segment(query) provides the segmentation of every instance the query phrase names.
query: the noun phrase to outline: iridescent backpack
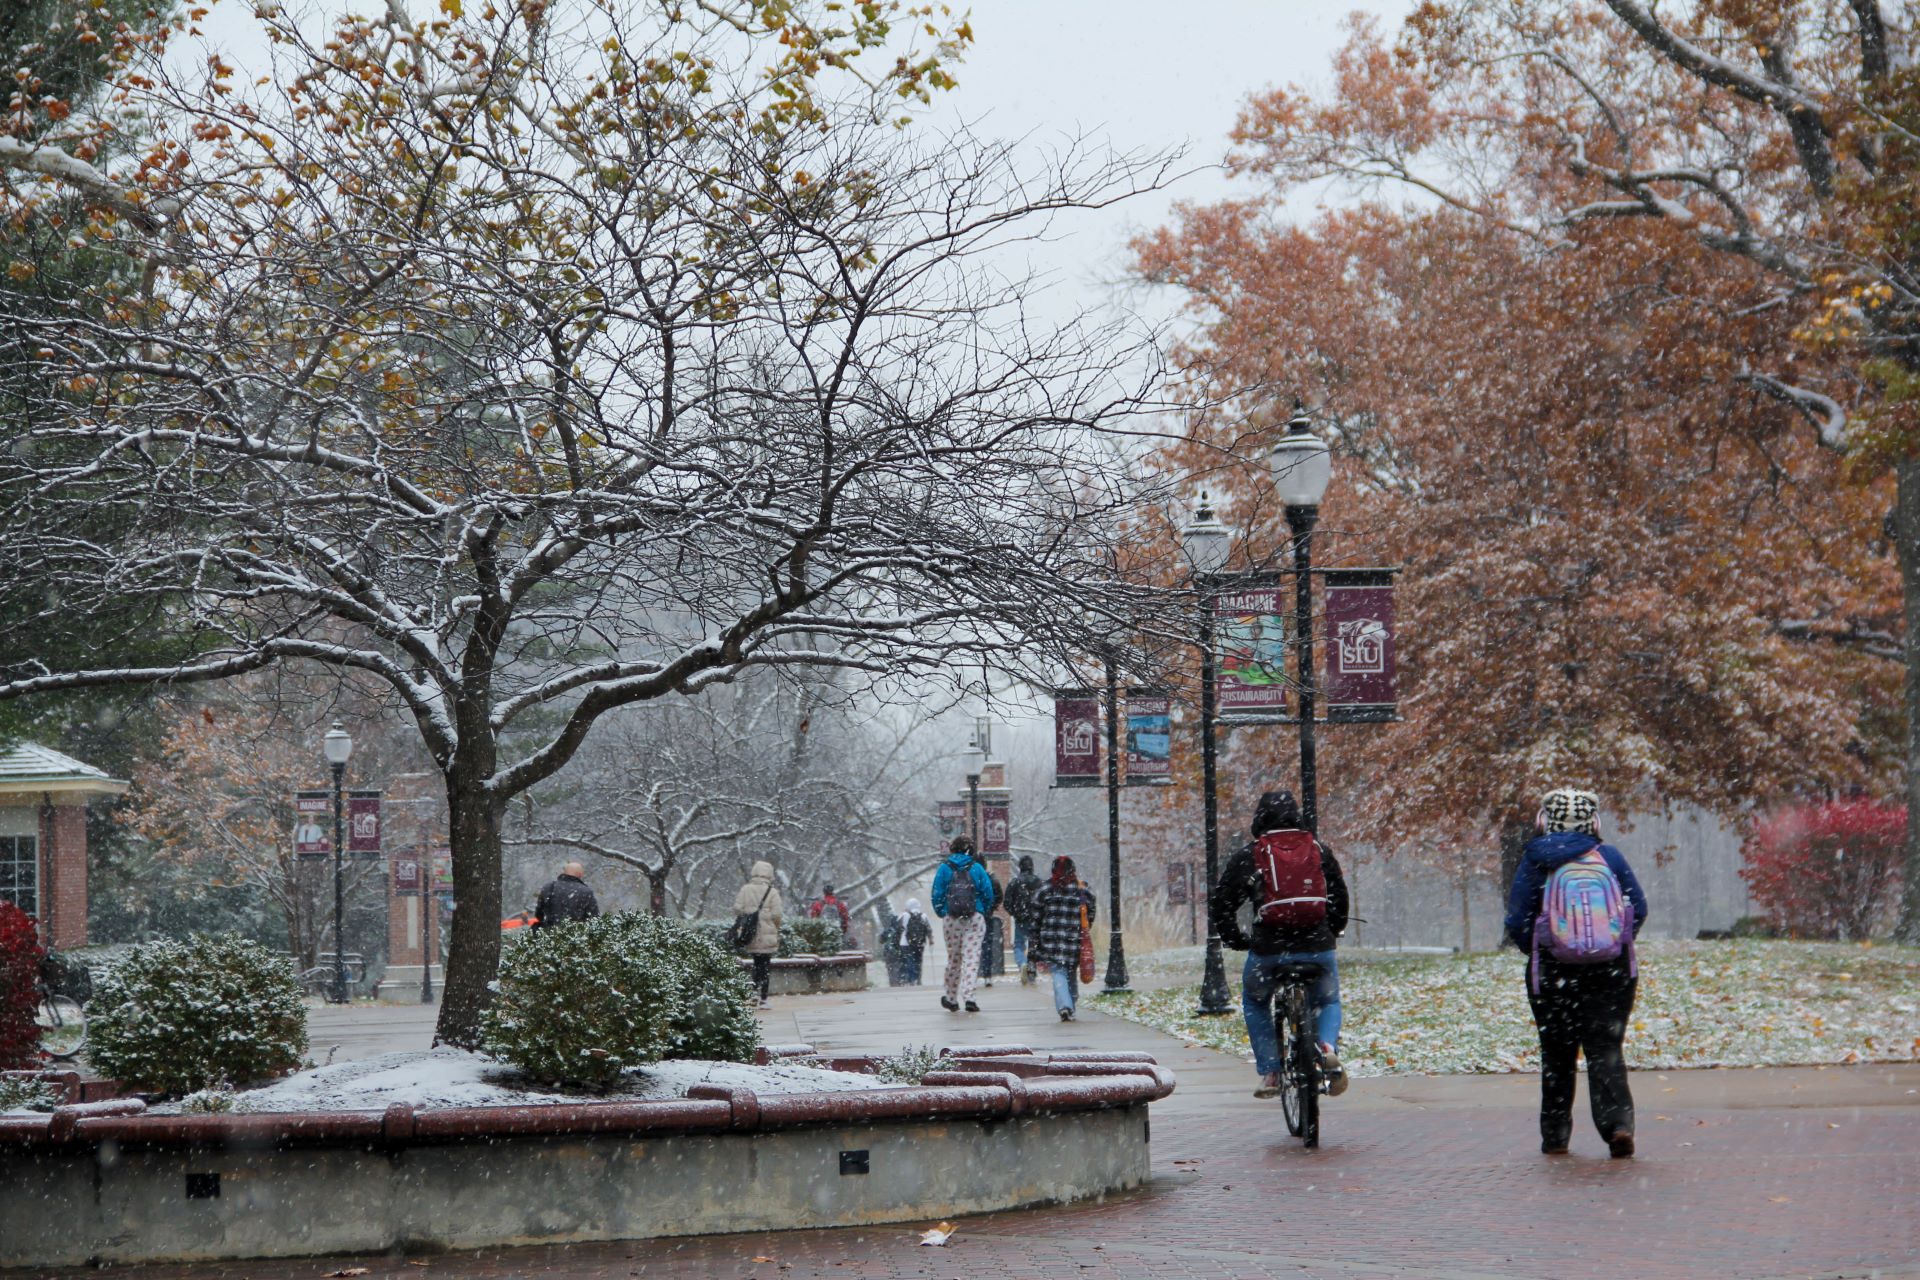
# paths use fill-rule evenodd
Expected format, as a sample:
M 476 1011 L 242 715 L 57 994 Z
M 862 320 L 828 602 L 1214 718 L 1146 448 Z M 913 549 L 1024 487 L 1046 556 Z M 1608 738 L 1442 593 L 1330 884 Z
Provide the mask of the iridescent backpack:
M 1553 869 L 1546 882 L 1534 930 L 1532 980 L 1534 992 L 1539 991 L 1542 950 L 1559 963 L 1580 965 L 1606 963 L 1627 955 L 1630 974 L 1637 974 L 1637 961 L 1633 951 L 1632 913 L 1616 877 L 1597 847 Z

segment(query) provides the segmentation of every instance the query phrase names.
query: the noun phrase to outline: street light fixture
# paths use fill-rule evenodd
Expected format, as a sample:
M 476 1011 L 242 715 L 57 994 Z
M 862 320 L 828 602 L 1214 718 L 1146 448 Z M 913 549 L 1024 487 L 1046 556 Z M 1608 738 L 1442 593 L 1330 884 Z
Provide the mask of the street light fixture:
M 1218 877 L 1218 855 L 1216 712 L 1216 678 L 1214 647 L 1214 578 L 1227 564 L 1231 549 L 1231 532 L 1215 516 L 1204 491 L 1198 511 L 1182 533 L 1182 545 L 1199 597 L 1201 668 L 1200 732 L 1202 745 L 1205 883 L 1209 903 L 1204 975 L 1197 1014 L 1214 1017 L 1232 1012 L 1225 975 L 1221 940 L 1213 922 L 1209 902 Z
M 335 904 L 334 916 L 335 934 L 335 968 L 333 997 L 336 1003 L 346 1003 L 348 990 L 343 931 L 344 907 L 344 883 L 343 866 L 344 832 L 343 782 L 345 767 L 351 757 L 353 742 L 339 720 L 335 720 L 323 739 L 323 754 L 331 768 L 333 785 L 334 829 L 333 845 Z
M 1296 592 L 1295 624 L 1299 693 L 1301 815 L 1304 828 L 1317 835 L 1317 777 L 1314 739 L 1316 698 L 1311 609 L 1311 535 L 1318 521 L 1319 506 L 1331 479 L 1331 456 L 1327 444 L 1311 433 L 1309 416 L 1298 399 L 1286 433 L 1271 446 L 1269 461 L 1277 494 L 1283 503 L 1292 537 Z

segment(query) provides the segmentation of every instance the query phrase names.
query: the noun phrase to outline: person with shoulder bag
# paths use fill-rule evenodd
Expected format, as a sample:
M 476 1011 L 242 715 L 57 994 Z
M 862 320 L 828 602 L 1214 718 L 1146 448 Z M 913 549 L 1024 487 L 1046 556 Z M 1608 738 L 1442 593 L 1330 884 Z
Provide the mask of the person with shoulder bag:
M 924 951 L 932 938 L 932 927 L 917 899 L 908 899 L 901 934 L 901 948 L 903 985 L 921 986 Z
M 1097 903 L 1091 890 L 1079 879 L 1073 859 L 1059 855 L 1052 864 L 1050 878 L 1033 894 L 1031 911 L 1035 924 L 1028 946 L 1029 959 L 1046 967 L 1051 980 L 1056 1010 L 1062 1022 L 1075 1020 L 1079 983 L 1090 978 L 1090 972 L 1083 970 L 1083 961 L 1091 962 L 1091 930 L 1097 915 Z
M 758 991 L 760 1005 L 765 1008 L 769 999 L 771 962 L 779 947 L 779 933 L 783 918 L 783 903 L 775 882 L 774 869 L 768 861 L 760 861 L 753 864 L 749 878 L 737 893 L 734 905 L 736 918 L 731 937 L 736 949 L 752 958 L 753 982 Z
M 1568 1153 L 1579 1054 L 1586 1053 L 1591 1116 L 1614 1159 L 1634 1155 L 1634 1113 L 1622 1045 L 1637 989 L 1638 966 L 1635 940 L 1649 912 L 1644 892 L 1623 854 L 1597 836 L 1597 795 L 1564 786 L 1547 793 L 1536 818 L 1537 836 L 1527 844 L 1510 889 L 1505 926 L 1507 939 L 1527 955 L 1528 996 L 1542 1047 L 1540 1131 L 1543 1154 Z

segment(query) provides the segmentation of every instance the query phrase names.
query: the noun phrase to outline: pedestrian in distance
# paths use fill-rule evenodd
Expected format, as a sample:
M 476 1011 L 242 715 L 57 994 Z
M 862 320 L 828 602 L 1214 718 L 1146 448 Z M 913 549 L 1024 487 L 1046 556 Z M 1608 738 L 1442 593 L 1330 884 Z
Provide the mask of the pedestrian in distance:
M 584 882 L 585 867 L 577 861 L 569 861 L 562 867 L 558 876 L 545 887 L 538 896 L 533 927 L 537 930 L 594 918 L 601 914 L 593 889 Z
M 737 917 L 750 913 L 757 913 L 754 932 L 739 948 L 752 961 L 752 980 L 758 992 L 760 1007 L 769 1004 L 771 962 L 778 950 L 780 929 L 784 917 L 782 897 L 775 883 L 775 872 L 770 862 L 758 861 L 752 866 L 749 878 L 736 894 L 734 909 Z
M 1078 876 L 1073 859 L 1060 855 L 1053 860 L 1049 879 L 1033 894 L 1031 911 L 1035 925 L 1026 951 L 1030 959 L 1046 966 L 1050 976 L 1056 1009 L 1061 1021 L 1073 1021 L 1076 1017 L 1079 977 L 1084 938 L 1088 936 L 1097 917 L 1097 903 L 1093 893 Z
M 882 897 L 877 904 L 881 922 L 879 935 L 880 955 L 890 988 L 902 985 L 902 965 L 901 944 L 904 918 L 893 911 L 890 902 Z
M 922 967 L 925 949 L 930 943 L 934 931 L 918 899 L 910 898 L 907 902 L 901 930 L 901 964 L 903 985 L 918 986 L 922 984 Z
M 1242 978 L 1242 1009 L 1260 1078 L 1256 1098 L 1279 1097 L 1282 1055 L 1272 1014 L 1272 1003 L 1279 986 L 1278 970 L 1291 963 L 1312 963 L 1321 969 L 1307 995 L 1329 1096 L 1345 1093 L 1349 1081 L 1336 1052 L 1342 1018 L 1335 947 L 1348 922 L 1349 898 L 1342 871 L 1332 852 L 1311 832 L 1302 830 L 1298 804 L 1290 791 L 1274 790 L 1262 795 L 1250 828 L 1254 839 L 1239 849 L 1224 866 L 1209 901 L 1209 921 L 1226 947 L 1247 952 Z M 1254 905 L 1251 930 L 1241 928 L 1238 912 L 1243 904 Z
M 992 988 L 994 977 L 1004 975 L 1004 946 L 1005 924 L 1002 913 L 996 909 L 986 914 L 979 973 L 984 986 Z M 975 853 L 975 861 L 985 870 L 992 885 L 995 902 L 1004 906 L 1004 889 L 980 855 Z
M 850 913 L 844 902 L 835 896 L 834 889 L 830 883 L 823 886 L 822 895 L 810 904 L 808 912 L 810 918 L 823 918 L 837 920 L 842 932 L 841 949 L 850 949 L 853 944 Z
M 980 977 L 980 954 L 986 930 L 986 918 L 996 906 L 995 883 L 974 856 L 973 844 L 965 835 L 954 838 L 949 853 L 936 872 L 931 893 L 934 913 L 943 919 L 947 958 L 941 1006 L 951 1012 L 980 1012 L 973 997 Z
M 1542 1047 L 1540 1136 L 1545 1155 L 1567 1154 L 1570 1145 L 1578 1056 L 1585 1051 L 1592 1120 L 1614 1159 L 1634 1155 L 1634 1111 L 1622 1046 L 1637 988 L 1636 938 L 1649 912 L 1645 894 L 1622 852 L 1599 838 L 1596 794 L 1563 786 L 1546 794 L 1536 817 L 1537 835 L 1525 848 L 1509 892 L 1505 929 L 1508 940 L 1527 954 L 1528 997 Z
M 1034 871 L 1034 861 L 1031 855 L 1022 855 L 1018 862 L 1018 871 L 1006 891 L 1006 908 L 1014 923 L 1013 959 L 1020 972 L 1022 985 L 1033 985 L 1036 980 L 1035 964 L 1029 953 L 1030 942 L 1036 927 L 1034 899 L 1044 883 Z

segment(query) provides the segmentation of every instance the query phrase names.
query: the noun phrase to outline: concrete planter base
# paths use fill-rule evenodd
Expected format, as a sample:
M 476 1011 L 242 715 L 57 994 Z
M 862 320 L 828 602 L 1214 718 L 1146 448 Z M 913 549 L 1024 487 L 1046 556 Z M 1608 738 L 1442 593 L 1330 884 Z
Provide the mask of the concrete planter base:
M 1148 1104 L 1173 1090 L 1172 1074 L 1146 1060 L 1004 1051 L 956 1054 L 963 1069 L 931 1076 L 918 1088 L 763 1096 L 742 1088 L 697 1085 L 686 1099 L 648 1102 L 372 1112 L 149 1116 L 132 1100 L 76 1105 L 44 1117 L 0 1119 L 0 1266 L 39 1266 L 459 1248 L 911 1221 L 1083 1198 L 1144 1185 L 1150 1173 Z M 865 1059 L 832 1064 L 857 1070 Z
M 396 1005 L 421 1004 L 420 994 L 422 973 L 420 965 L 390 965 L 375 990 L 375 999 L 378 1003 Z M 443 967 L 435 963 L 431 968 L 434 1003 L 438 1002 L 444 983 Z
M 871 957 L 863 952 L 844 952 L 831 956 L 805 955 L 773 959 L 769 986 L 771 995 L 801 995 L 865 990 L 869 987 L 868 968 Z M 751 973 L 751 960 L 743 957 L 740 962 L 743 972 Z

